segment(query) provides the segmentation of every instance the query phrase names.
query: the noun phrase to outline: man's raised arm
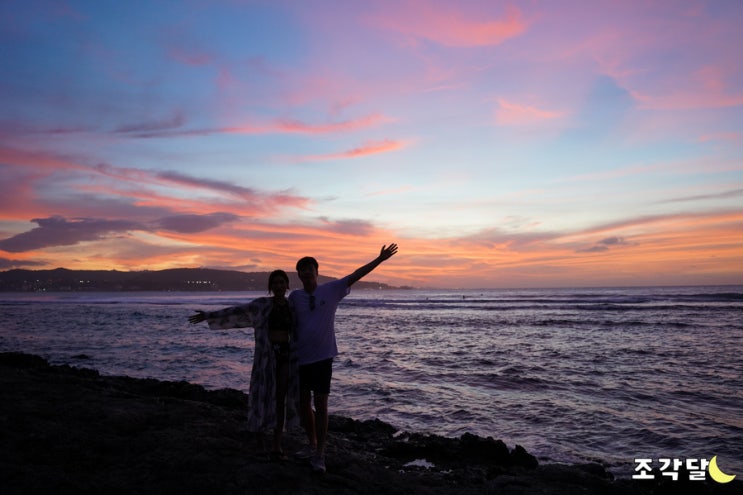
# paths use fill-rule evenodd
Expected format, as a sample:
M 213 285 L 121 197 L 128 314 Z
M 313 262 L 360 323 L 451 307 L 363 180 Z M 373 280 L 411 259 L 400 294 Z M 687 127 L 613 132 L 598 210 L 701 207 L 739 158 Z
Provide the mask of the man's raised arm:
M 378 257 L 365 265 L 359 268 L 351 274 L 349 275 L 348 286 L 350 286 L 365 276 L 372 271 L 379 265 L 391 257 L 397 252 L 398 248 L 397 244 L 393 243 L 388 246 L 383 246 Z

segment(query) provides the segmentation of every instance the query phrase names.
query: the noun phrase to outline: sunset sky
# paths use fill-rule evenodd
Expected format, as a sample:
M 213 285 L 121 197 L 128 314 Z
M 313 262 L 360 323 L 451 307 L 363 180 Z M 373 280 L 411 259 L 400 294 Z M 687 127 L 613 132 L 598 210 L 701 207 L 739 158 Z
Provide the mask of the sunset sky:
M 315 255 L 322 275 L 343 276 L 376 256 L 383 244 L 398 242 L 400 252 L 367 278 L 396 285 L 449 288 L 743 284 L 743 2 L 735 0 L 685 1 L 452 1 L 396 0 L 223 1 L 3 0 L 0 7 L 0 270 L 49 268 L 133 270 L 202 267 L 249 271 L 292 270 L 299 256 Z

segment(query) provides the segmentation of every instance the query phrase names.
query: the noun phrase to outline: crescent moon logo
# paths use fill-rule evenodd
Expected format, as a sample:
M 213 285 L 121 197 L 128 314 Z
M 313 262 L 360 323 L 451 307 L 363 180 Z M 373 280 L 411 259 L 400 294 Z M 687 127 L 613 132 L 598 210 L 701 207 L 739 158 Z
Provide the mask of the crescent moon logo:
M 733 480 L 737 476 L 727 474 L 721 471 L 717 464 L 717 457 L 716 455 L 709 461 L 708 471 L 711 478 L 715 481 L 719 483 L 727 483 Z

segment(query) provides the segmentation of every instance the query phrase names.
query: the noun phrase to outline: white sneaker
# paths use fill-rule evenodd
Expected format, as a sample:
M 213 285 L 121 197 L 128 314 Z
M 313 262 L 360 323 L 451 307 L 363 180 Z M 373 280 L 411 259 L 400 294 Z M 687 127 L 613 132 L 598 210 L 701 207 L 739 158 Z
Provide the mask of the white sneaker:
M 326 469 L 324 456 L 315 455 L 311 458 L 311 462 L 312 470 L 315 472 L 323 474 L 326 472 Z
M 295 453 L 294 457 L 298 459 L 309 459 L 314 456 L 316 452 L 316 448 L 309 445 L 307 445 L 300 450 Z

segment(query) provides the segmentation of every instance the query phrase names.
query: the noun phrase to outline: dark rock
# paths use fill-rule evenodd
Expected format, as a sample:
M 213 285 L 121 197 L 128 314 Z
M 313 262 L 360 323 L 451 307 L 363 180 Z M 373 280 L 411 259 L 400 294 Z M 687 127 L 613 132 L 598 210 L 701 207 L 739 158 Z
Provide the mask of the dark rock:
M 329 419 L 330 428 L 335 431 L 344 433 L 357 435 L 358 437 L 371 438 L 382 437 L 387 438 L 391 438 L 393 434 L 397 431 L 395 427 L 378 419 L 360 421 L 349 418 L 339 416 L 331 415 Z
M 511 458 L 508 448 L 504 442 L 500 440 L 495 440 L 490 437 L 484 438 L 468 433 L 466 433 L 460 437 L 460 455 L 469 460 L 476 460 L 483 463 L 490 464 L 506 465 L 511 463 Z
M 534 456 L 530 454 L 520 445 L 516 445 L 514 449 L 511 452 L 511 463 L 515 466 L 519 466 L 530 469 L 535 469 L 539 466 L 538 460 Z
M 15 352 L 5 352 L 0 354 L 0 365 L 10 366 L 18 368 L 45 368 L 49 366 L 49 363 L 43 358 L 38 356 Z
M 326 461 L 328 472 L 325 476 L 314 475 L 307 463 L 292 459 L 284 462 L 268 462 L 265 453 L 256 446 L 258 438 L 245 432 L 246 395 L 234 390 L 210 391 L 191 383 L 102 376 L 94 370 L 50 365 L 40 357 L 4 352 L 0 356 L 0 491 L 5 495 L 36 493 L 179 494 L 183 493 L 258 494 L 449 494 L 562 495 L 572 494 L 657 495 L 664 493 L 688 493 L 711 495 L 742 493 L 743 483 L 737 480 L 724 486 L 711 482 L 641 482 L 613 479 L 600 464 L 566 465 L 541 465 L 519 445 L 510 452 L 502 441 L 466 434 L 459 438 L 397 432 L 393 426 L 378 420 L 359 421 L 331 415 Z M 307 442 L 302 431 L 287 432 L 283 446 L 289 454 Z
M 603 465 L 596 463 L 587 463 L 585 464 L 577 464 L 573 466 L 575 468 L 597 477 L 607 479 L 609 480 L 614 479 L 613 475 L 609 472 L 606 469 Z
M 78 376 L 83 377 L 94 378 L 98 378 L 100 375 L 98 371 L 93 369 L 85 368 L 73 367 L 65 364 L 57 367 L 59 369 L 63 370 L 67 373 Z

